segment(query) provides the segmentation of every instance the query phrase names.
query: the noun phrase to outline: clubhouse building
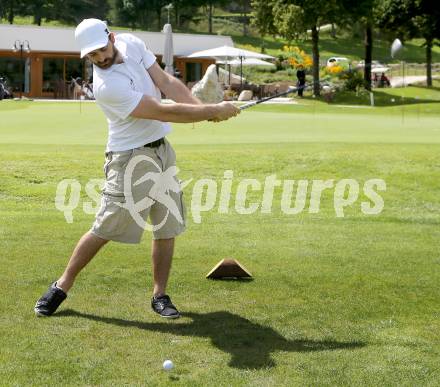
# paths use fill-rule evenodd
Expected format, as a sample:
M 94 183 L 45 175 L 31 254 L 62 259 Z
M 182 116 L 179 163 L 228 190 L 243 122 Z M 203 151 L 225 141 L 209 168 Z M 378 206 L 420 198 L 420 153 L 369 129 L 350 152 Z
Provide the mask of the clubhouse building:
M 74 38 L 74 28 L 65 28 L 11 25 L 0 24 L 0 77 L 5 78 L 17 97 L 21 92 L 24 96 L 35 98 L 73 98 L 71 84 L 73 79 L 80 78 L 84 80 L 92 79 L 92 64 L 86 59 L 80 59 L 80 54 Z M 192 83 L 200 80 L 209 65 L 216 62 L 213 58 L 187 58 L 187 56 L 196 51 L 204 50 L 226 45 L 233 46 L 233 40 L 228 36 L 173 33 L 174 59 L 174 66 L 178 70 L 179 76 L 185 83 Z M 116 30 L 116 34 L 124 32 L 132 33 L 145 42 L 146 46 L 156 55 L 160 64 L 165 44 L 165 34 L 161 32 L 151 32 Z

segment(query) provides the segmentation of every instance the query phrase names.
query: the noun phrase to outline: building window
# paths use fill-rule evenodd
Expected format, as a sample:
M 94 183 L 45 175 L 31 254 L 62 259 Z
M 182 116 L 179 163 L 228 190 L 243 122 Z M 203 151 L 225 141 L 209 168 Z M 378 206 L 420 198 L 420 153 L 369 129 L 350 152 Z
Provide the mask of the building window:
M 72 79 L 83 78 L 84 70 L 84 63 L 85 62 L 80 59 L 66 59 L 66 74 L 65 79 L 66 83 L 68 83 L 72 81 Z
M 78 58 L 44 58 L 43 65 L 43 92 L 49 92 L 54 94 L 54 98 L 72 98 L 72 81 L 79 78 L 82 80 L 77 83 L 81 84 L 85 71 L 85 65 L 84 61 Z
M 20 58 L 16 58 L 0 57 L 0 77 L 4 77 L 9 85 L 15 93 L 22 91 L 29 92 L 30 82 L 30 62 L 29 58 L 21 60 Z
M 202 64 L 200 63 L 186 63 L 186 82 L 195 82 L 199 81 L 202 77 Z
M 43 65 L 43 92 L 56 92 L 64 88 L 64 58 L 44 58 Z

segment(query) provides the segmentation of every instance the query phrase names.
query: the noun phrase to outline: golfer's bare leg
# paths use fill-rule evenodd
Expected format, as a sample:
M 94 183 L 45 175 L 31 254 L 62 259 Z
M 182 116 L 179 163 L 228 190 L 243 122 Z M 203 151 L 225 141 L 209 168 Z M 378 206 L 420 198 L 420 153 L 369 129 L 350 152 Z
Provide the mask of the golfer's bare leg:
M 170 271 L 172 259 L 174 248 L 174 238 L 169 239 L 158 239 L 152 241 L 152 253 L 153 275 L 154 286 L 153 291 L 154 296 L 161 295 L 165 294 L 166 286 Z
M 72 286 L 76 277 L 79 273 L 91 260 L 95 256 L 102 246 L 103 246 L 109 241 L 98 237 L 90 232 L 84 234 L 77 244 L 74 250 L 66 268 L 63 274 L 57 282 L 57 286 L 64 290 L 67 293 Z

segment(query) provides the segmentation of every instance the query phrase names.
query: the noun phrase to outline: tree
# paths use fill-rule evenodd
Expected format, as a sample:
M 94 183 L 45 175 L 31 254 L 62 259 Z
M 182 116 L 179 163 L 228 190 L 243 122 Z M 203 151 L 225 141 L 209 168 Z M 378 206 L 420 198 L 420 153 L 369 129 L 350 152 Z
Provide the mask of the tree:
M 177 28 L 181 28 L 185 24 L 192 20 L 197 13 L 197 9 L 199 8 L 201 4 L 200 0 L 174 0 L 172 3 L 174 7 L 173 13 L 174 11 L 175 24 Z
M 113 17 L 115 22 L 120 25 L 129 25 L 133 30 L 136 29 L 137 24 L 138 20 L 138 15 L 136 11 L 136 2 L 132 0 L 116 0 L 114 4 L 114 13 Z
M 150 30 L 152 22 L 155 19 L 157 31 L 162 29 L 162 8 L 170 2 L 170 0 L 116 0 L 116 6 L 117 10 L 115 16 L 116 21 L 121 24 L 129 24 L 134 30 L 137 26 L 146 30 Z
M 33 23 L 41 26 L 43 19 L 52 19 L 53 12 L 56 6 L 56 0 L 23 0 L 23 7 L 20 14 L 34 17 L 33 18 Z
M 46 19 L 51 20 L 56 20 L 64 22 L 68 24 L 77 24 L 86 18 L 96 18 L 105 20 L 109 9 L 108 0 L 54 0 L 52 1 L 46 1 Z
M 208 12 L 208 33 L 211 34 L 212 34 L 213 30 L 212 25 L 213 7 L 214 9 L 214 0 L 208 0 L 206 5 Z
M 274 17 L 272 5 L 270 1 L 252 0 L 251 3 L 252 8 L 251 19 L 251 23 L 256 26 L 259 31 L 263 36 L 268 35 L 273 35 L 273 36 L 277 34 L 277 28 L 274 22 Z
M 247 32 L 248 18 L 248 13 L 250 12 L 251 8 L 251 1 L 249 0 L 239 0 L 240 9 L 242 16 L 241 16 L 243 28 L 243 36 L 247 36 L 248 30 Z
M 29 6 L 28 5 L 28 10 L 33 17 L 34 19 L 34 23 L 41 27 L 41 24 L 43 17 L 47 16 L 47 9 L 46 4 L 49 2 L 42 0 L 31 0 Z
M 15 16 L 18 15 L 22 14 L 22 12 L 25 6 L 25 1 L 23 0 L 4 0 L 0 1 L 0 17 L 5 17 L 8 21 L 9 24 L 13 24 Z
M 388 31 L 391 31 L 403 40 L 415 38 L 423 38 L 426 49 L 427 77 L 427 86 L 432 87 L 432 48 L 440 39 L 440 8 L 435 0 L 383 0 L 378 11 L 378 22 L 380 27 Z
M 374 11 L 378 6 L 380 0 L 341 0 L 344 7 L 344 14 L 352 21 L 359 21 L 362 23 L 364 30 L 364 44 L 365 48 L 364 67 L 364 75 L 365 87 L 369 90 L 371 90 L 371 74 L 372 64 L 373 42 L 373 30 L 376 23 L 375 13 Z
M 70 24 L 76 24 L 86 17 L 96 17 L 104 20 L 109 9 L 108 0 L 0 0 L 0 15 L 7 17 L 8 21 L 12 24 L 16 15 L 25 16 L 33 16 L 33 24 L 41 25 L 43 19 L 52 20 L 58 20 Z
M 228 2 L 225 0 L 199 0 L 199 5 L 204 7 L 206 10 L 207 15 L 208 19 L 208 33 L 211 34 L 213 33 L 213 15 L 215 6 L 220 6 L 225 4 Z
M 313 75 L 313 90 L 315 95 L 320 95 L 320 83 L 319 74 L 320 66 L 319 43 L 319 26 L 323 24 L 335 21 L 341 10 L 339 1 L 335 0 L 317 0 L 313 1 L 303 0 L 252 0 L 252 5 L 254 9 L 253 15 L 253 22 L 262 34 L 271 33 L 273 36 L 276 32 L 288 40 L 297 39 L 306 36 L 308 30 L 310 30 L 312 43 L 313 63 L 312 71 Z
M 162 12 L 162 8 L 170 2 L 167 0 L 146 0 L 148 1 L 144 1 L 146 7 L 151 7 L 154 11 L 156 14 L 157 28 L 159 32 L 162 28 L 162 18 L 161 20 Z

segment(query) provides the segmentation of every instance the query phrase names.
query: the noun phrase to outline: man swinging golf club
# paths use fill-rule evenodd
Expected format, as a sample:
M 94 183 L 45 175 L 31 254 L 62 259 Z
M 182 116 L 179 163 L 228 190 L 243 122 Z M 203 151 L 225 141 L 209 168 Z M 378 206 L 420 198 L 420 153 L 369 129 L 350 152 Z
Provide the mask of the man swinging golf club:
M 168 122 L 187 123 L 208 120 L 217 122 L 228 119 L 239 114 L 239 109 L 227 102 L 216 104 L 204 105 L 178 80 L 162 70 L 152 52 L 148 50 L 143 42 L 132 34 L 125 33 L 116 35 L 110 32 L 103 21 L 96 19 L 85 19 L 76 27 L 75 38 L 81 49 L 81 58 L 86 57 L 94 64 L 93 89 L 96 101 L 106 116 L 108 122 L 109 132 L 104 169 L 106 180 L 102 195 L 101 205 L 92 228 L 79 241 L 62 275 L 37 302 L 34 309 L 37 316 L 51 316 L 66 297 L 78 274 L 109 240 L 127 243 L 139 243 L 149 217 L 153 233 L 152 259 L 154 287 L 151 303 L 152 309 L 161 316 L 167 318 L 178 318 L 180 314 L 166 293 L 166 286 L 170 271 L 175 238 L 185 230 L 185 212 L 180 185 L 175 173 L 168 173 L 176 170 L 174 151 L 165 137 L 172 130 Z M 161 104 L 161 92 L 177 103 Z

